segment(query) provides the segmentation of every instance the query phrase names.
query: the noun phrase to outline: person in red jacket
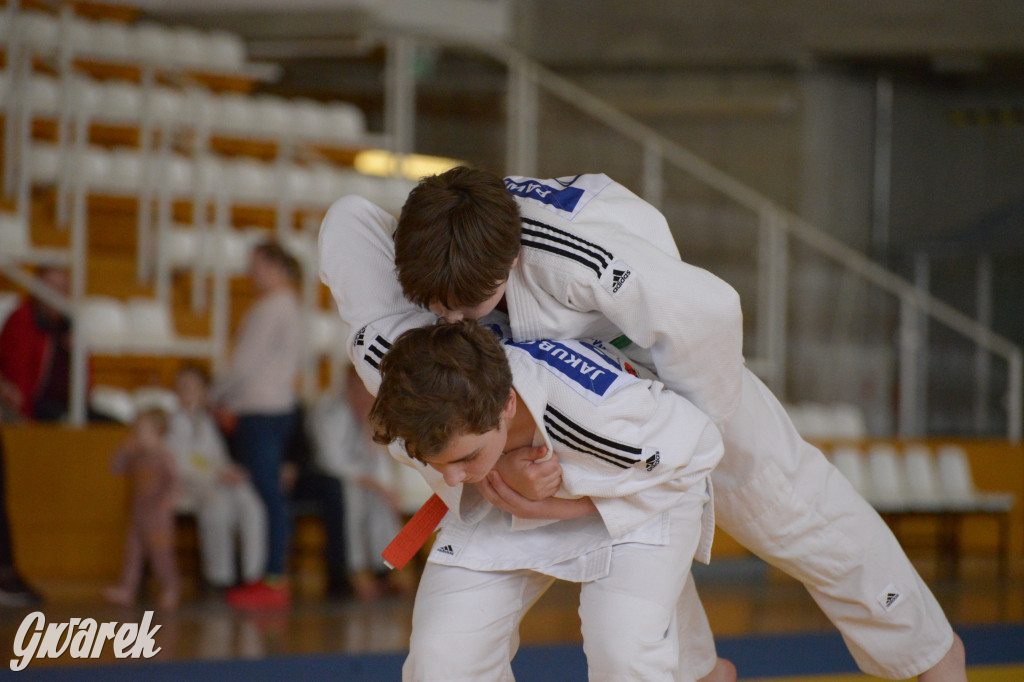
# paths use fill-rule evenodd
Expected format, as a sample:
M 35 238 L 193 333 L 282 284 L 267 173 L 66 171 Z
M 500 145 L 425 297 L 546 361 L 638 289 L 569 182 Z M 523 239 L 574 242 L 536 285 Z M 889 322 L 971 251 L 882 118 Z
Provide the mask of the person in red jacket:
M 44 421 L 62 420 L 68 409 L 70 357 L 70 321 L 67 316 L 35 297 L 29 296 L 9 317 L 0 333 L 0 402 L 7 411 L 20 414 L 23 418 Z M 69 272 L 63 267 L 43 266 L 38 273 L 39 278 L 59 295 L 67 296 L 69 291 Z

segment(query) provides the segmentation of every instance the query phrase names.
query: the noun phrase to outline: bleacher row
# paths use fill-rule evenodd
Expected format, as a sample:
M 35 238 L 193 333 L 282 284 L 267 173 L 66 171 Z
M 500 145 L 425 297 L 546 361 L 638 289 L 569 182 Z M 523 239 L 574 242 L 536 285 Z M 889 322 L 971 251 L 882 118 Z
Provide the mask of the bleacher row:
M 354 168 L 359 152 L 388 146 L 387 136 L 368 133 L 363 112 L 351 104 L 250 93 L 269 66 L 249 63 L 242 39 L 229 33 L 138 21 L 135 9 L 90 3 L 25 0 L 0 10 L 0 113 L 5 121 L 4 171 L 19 178 L 17 195 L 0 204 L 0 264 L 60 262 L 83 269 L 73 252 L 75 220 L 84 221 L 86 272 L 95 273 L 93 238 L 113 227 L 94 215 L 93 197 L 112 199 L 126 220 L 138 220 L 138 230 L 131 237 L 142 285 L 156 298 L 139 299 L 139 286 L 111 296 L 97 296 L 86 278 L 71 302 L 84 334 L 78 335 L 93 355 L 145 354 L 222 359 L 227 342 L 214 318 L 233 318 L 230 279 L 244 274 L 253 243 L 274 236 L 315 276 L 315 228 L 330 202 L 346 194 L 360 194 L 397 213 L 413 183 L 405 178 L 363 174 Z M 338 319 L 322 305 L 330 300 L 313 286 L 303 286 L 310 354 L 338 359 Z M 192 313 L 205 313 L 211 285 L 225 287 L 228 293 L 211 297 L 227 306 L 210 312 L 210 338 L 180 337 L 174 329 L 176 290 L 183 283 L 175 274 L 191 274 Z M 39 245 L 34 238 L 42 223 L 51 235 L 63 230 L 65 246 Z M 263 211 L 257 225 L 236 216 L 237 208 Z M 77 219 L 71 208 L 79 195 L 84 208 Z

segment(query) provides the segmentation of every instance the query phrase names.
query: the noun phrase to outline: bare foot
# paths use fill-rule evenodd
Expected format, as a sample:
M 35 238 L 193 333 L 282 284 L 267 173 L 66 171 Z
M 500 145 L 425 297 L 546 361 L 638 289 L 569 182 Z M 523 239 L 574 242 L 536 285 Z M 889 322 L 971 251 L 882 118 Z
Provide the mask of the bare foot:
M 121 606 L 129 607 L 135 605 L 135 596 L 133 592 L 127 588 L 120 586 L 105 588 L 102 593 L 105 600 L 111 603 Z
M 737 672 L 735 666 L 729 660 L 718 658 L 715 666 L 709 674 L 701 678 L 698 682 L 736 682 L 737 678 Z
M 962 640 L 954 633 L 954 642 L 947 654 L 934 666 L 920 675 L 917 679 L 923 682 L 967 682 L 965 649 Z

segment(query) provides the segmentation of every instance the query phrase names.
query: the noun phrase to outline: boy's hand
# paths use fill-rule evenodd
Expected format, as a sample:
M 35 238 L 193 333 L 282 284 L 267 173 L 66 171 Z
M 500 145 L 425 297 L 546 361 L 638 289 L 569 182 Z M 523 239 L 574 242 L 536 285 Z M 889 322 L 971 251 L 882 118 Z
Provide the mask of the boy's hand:
M 547 519 L 562 520 L 576 518 L 596 512 L 596 507 L 590 498 L 568 499 L 551 497 L 538 501 L 529 500 L 508 486 L 496 472 L 491 471 L 477 486 L 482 495 L 492 504 L 502 510 L 524 519 Z
M 552 453 L 550 458 L 544 461 L 539 461 L 549 452 L 546 446 L 528 446 L 509 451 L 497 460 L 495 468 L 503 481 L 512 489 L 529 500 L 538 501 L 551 497 L 557 492 L 561 484 L 561 468 L 556 454 Z

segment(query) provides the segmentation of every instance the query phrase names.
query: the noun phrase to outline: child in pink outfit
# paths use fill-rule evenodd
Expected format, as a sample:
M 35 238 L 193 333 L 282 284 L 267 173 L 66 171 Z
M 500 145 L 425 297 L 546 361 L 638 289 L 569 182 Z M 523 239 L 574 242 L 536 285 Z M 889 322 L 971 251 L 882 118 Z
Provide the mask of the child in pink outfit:
M 142 579 L 144 563 L 147 558 L 160 587 L 160 593 L 157 604 L 160 609 L 173 609 L 177 607 L 180 591 L 178 574 L 175 560 L 174 525 L 174 506 L 178 492 L 174 455 L 163 442 L 168 429 L 168 417 L 161 409 L 143 411 L 133 423 L 130 435 L 117 451 L 112 462 L 112 469 L 115 473 L 127 475 L 131 488 L 131 512 L 125 546 L 124 563 L 119 584 L 105 590 L 103 595 L 108 601 L 122 605 L 133 605 L 137 597 Z

